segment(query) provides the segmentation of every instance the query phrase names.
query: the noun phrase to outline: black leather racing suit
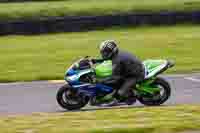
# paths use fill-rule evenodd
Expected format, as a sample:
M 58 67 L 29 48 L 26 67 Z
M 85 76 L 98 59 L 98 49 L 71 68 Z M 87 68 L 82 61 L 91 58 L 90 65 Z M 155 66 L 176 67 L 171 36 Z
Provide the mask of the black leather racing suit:
M 143 80 L 144 79 L 145 71 L 144 67 L 141 61 L 135 56 L 134 55 L 127 52 L 122 51 L 118 51 L 120 52 L 112 58 L 113 70 L 113 72 L 112 77 L 107 78 L 102 81 L 103 83 L 112 82 L 119 84 L 120 82 L 120 86 L 118 86 L 119 90 L 118 91 L 118 95 L 127 97 L 129 90 L 136 86 L 136 83 Z M 99 61 L 101 60 L 97 61 L 95 62 L 101 62 Z

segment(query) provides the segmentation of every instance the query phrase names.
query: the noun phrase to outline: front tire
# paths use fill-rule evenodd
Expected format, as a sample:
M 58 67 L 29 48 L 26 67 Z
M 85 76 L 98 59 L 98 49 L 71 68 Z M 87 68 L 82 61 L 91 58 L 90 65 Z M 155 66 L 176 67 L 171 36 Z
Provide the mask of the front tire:
M 155 94 L 155 96 L 149 97 L 139 97 L 138 99 L 141 103 L 145 105 L 152 106 L 160 105 L 167 101 L 169 98 L 171 94 L 171 88 L 169 84 L 165 79 L 159 77 L 157 78 L 156 78 L 154 82 L 150 85 L 155 86 L 156 86 L 163 89 L 164 93 L 163 91 L 163 94 Z
M 60 88 L 59 89 L 57 93 L 57 97 L 56 98 L 59 105 L 63 108 L 69 110 L 75 110 L 79 109 L 83 107 L 87 104 L 87 100 L 83 97 L 80 95 L 76 96 L 78 95 L 76 93 L 72 91 L 72 87 L 71 86 L 66 84 L 67 85 L 65 85 Z

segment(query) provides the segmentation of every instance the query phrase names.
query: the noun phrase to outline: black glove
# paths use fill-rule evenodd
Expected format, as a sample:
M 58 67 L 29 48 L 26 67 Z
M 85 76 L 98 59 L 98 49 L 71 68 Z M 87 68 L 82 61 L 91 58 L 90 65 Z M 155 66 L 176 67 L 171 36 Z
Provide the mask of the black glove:
M 101 63 L 105 60 L 101 59 L 91 59 L 92 63 L 96 64 L 97 63 Z

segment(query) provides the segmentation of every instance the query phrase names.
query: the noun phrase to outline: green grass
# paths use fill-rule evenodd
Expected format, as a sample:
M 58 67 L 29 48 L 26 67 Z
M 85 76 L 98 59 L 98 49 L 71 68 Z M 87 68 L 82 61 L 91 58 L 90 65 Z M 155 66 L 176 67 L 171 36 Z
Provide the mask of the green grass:
M 1 0 L 0 3 L 2 2 L 3 4 L 5 2 L 6 4 L 6 2 L 10 3 L 14 2 L 12 3 L 17 2 L 17 3 L 24 2 L 32 2 L 37 1 L 37 2 L 50 1 L 69 1 L 67 0 Z
M 98 47 L 99 43 L 107 39 L 114 39 L 118 42 L 121 49 L 124 49 L 136 54 L 141 60 L 150 59 L 174 59 L 177 65 L 168 72 L 173 73 L 183 73 L 200 72 L 200 59 L 199 61 L 200 53 L 199 51 L 200 47 L 200 26 L 182 25 L 178 26 L 158 27 L 148 27 L 136 28 L 132 27 L 120 28 L 117 27 L 110 29 L 86 32 L 66 33 L 55 34 L 35 36 L 8 36 L 0 37 L 0 82 L 11 81 L 23 81 L 36 80 L 59 79 L 63 79 L 65 69 L 75 60 L 86 55 L 95 56 L 99 56 Z
M 55 113 L 35 113 L 31 115 L 15 116 L 5 117 L 1 117 L 0 122 L 0 126 L 1 132 L 10 133 L 57 133 L 123 133 L 158 133 L 173 133 L 177 132 L 184 131 L 200 130 L 200 106 L 193 106 L 185 105 L 183 106 L 154 107 L 142 108 L 144 107 L 132 108 L 110 109 L 91 111 L 77 112 Z
M 200 0 L 167 0 L 163 1 L 159 0 L 139 0 L 141 1 L 135 0 L 100 0 L 102 1 L 96 0 L 68 0 L 66 1 L 37 2 L 19 3 L 8 3 L 0 4 L 0 20 L 17 19 L 22 19 L 20 18 L 29 19 L 35 19 L 47 17 L 52 16 L 61 16 L 92 15 L 96 15 L 113 14 L 120 13 L 141 12 L 149 12 L 165 10 L 166 11 L 184 11 L 199 10 L 200 8 Z

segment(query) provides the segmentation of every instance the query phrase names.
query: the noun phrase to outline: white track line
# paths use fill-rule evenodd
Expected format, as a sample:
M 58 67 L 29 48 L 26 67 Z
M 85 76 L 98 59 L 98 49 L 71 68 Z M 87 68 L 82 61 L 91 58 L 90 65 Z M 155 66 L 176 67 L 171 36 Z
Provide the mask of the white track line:
M 0 86 L 12 85 L 16 85 L 25 84 L 21 82 L 11 82 L 9 83 L 0 83 Z
M 183 79 L 189 80 L 195 82 L 200 82 L 200 79 L 197 79 L 193 77 L 186 77 Z
M 65 80 L 50 80 L 47 82 L 52 83 L 65 83 Z

